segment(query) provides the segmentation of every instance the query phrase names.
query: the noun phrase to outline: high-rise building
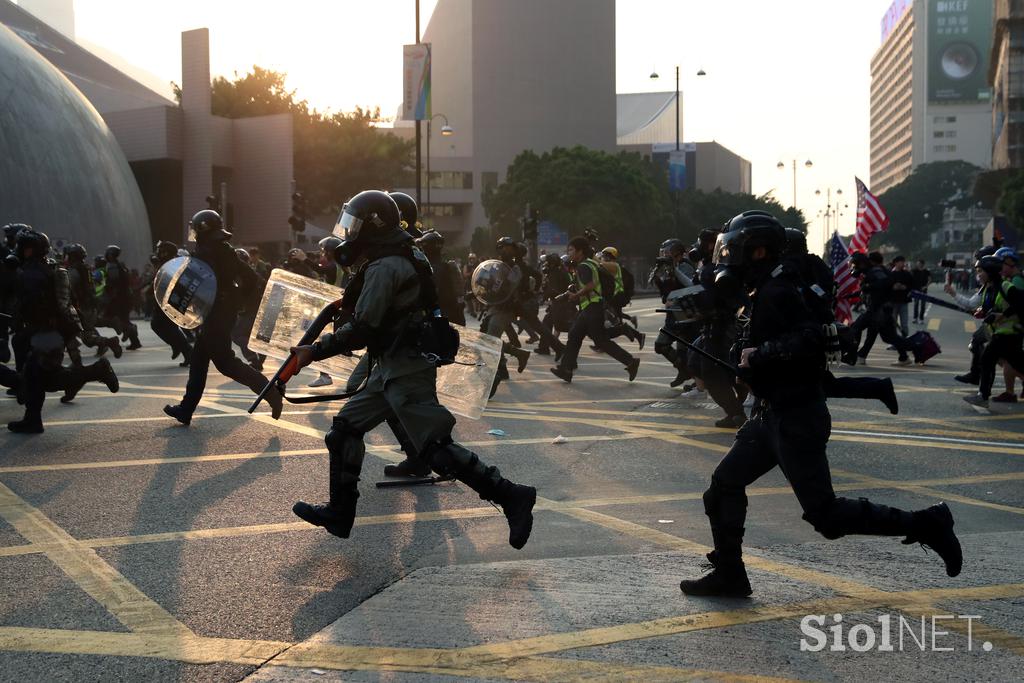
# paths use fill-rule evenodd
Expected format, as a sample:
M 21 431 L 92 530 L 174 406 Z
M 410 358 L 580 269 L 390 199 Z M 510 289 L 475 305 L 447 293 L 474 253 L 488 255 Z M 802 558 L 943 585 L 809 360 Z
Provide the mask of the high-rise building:
M 870 156 L 871 190 L 878 194 L 899 183 L 921 164 L 940 161 L 963 160 L 988 169 L 992 159 L 992 125 L 991 92 L 988 86 L 988 66 L 992 37 L 993 0 L 895 0 L 882 20 L 882 43 L 871 61 L 870 117 Z
M 480 197 L 484 189 L 504 180 L 508 167 L 519 153 L 529 149 L 539 154 L 557 147 L 583 146 L 614 153 L 616 146 L 615 40 L 615 0 L 438 0 L 422 38 L 432 46 L 431 108 L 435 119 L 430 127 L 430 177 L 424 177 L 421 208 L 428 221 L 456 243 L 468 243 L 474 227 L 488 225 Z M 395 133 L 409 135 L 411 121 L 397 122 Z M 453 134 L 444 136 L 442 129 L 446 121 Z
M 995 170 L 1024 168 L 1024 0 L 997 0 L 995 6 L 995 24 L 989 71 L 989 83 L 993 90 L 992 115 L 993 134 L 992 139 L 992 166 Z

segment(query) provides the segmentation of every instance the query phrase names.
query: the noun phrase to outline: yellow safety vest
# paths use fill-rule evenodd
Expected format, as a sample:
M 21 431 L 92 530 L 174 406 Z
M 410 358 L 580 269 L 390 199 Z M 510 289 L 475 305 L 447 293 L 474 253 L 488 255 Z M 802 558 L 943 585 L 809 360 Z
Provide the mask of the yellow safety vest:
M 574 280 L 578 288 L 582 290 L 583 284 L 578 276 L 578 272 L 579 268 L 585 266 L 591 269 L 595 288 L 589 292 L 586 296 L 580 298 L 579 303 L 579 307 L 581 311 L 585 309 L 592 303 L 598 303 L 602 301 L 602 297 L 600 277 L 598 270 L 601 266 L 596 263 L 593 259 L 587 258 L 576 265 L 576 273 L 574 273 Z

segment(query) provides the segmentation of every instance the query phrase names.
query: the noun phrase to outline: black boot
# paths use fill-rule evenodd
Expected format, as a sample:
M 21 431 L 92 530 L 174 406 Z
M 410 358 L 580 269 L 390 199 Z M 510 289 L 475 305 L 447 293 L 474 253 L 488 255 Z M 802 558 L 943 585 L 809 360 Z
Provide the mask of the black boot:
M 564 369 L 559 366 L 554 366 L 556 367 L 550 368 L 551 373 L 558 377 L 567 383 L 572 383 L 573 374 L 571 371 Z
M 314 504 L 299 501 L 293 505 L 293 513 L 310 524 L 323 527 L 330 533 L 341 538 L 348 538 L 354 523 L 357 500 L 359 496 L 358 491 L 351 491 L 344 496 L 341 501 L 328 503 Z
M 181 350 L 183 358 L 182 362 L 179 363 L 179 367 L 187 368 L 190 364 L 192 353 L 192 347 L 187 345 Z
M 405 460 L 397 464 L 390 464 L 385 466 L 384 471 L 384 476 L 395 477 L 425 477 L 430 475 L 431 471 L 428 465 L 417 458 L 411 458 L 407 456 Z
M 748 597 L 752 591 L 742 560 L 737 560 L 733 562 L 725 562 L 720 560 L 714 550 L 707 554 L 708 563 L 706 567 L 712 570 L 700 578 L 691 580 L 684 580 L 680 582 L 680 589 L 684 594 L 696 596 L 719 597 Z
M 162 412 L 175 419 L 183 425 L 188 426 L 190 422 L 193 414 L 180 404 L 178 405 L 165 405 Z
M 969 372 L 964 374 L 955 376 L 954 379 L 959 382 L 972 385 L 978 385 L 980 382 L 980 378 L 978 374 Z
M 111 393 L 117 393 L 119 390 L 119 381 L 110 363 L 107 359 L 103 358 L 98 361 L 88 368 L 89 372 L 89 380 L 103 382 Z
M 682 368 L 678 368 L 676 377 L 670 383 L 670 387 L 674 388 L 682 384 L 692 377 L 685 367 L 680 367 Z
M 117 359 L 122 358 L 123 350 L 117 337 L 115 336 L 104 340 L 101 344 L 101 348 L 105 346 L 111 350 L 116 360 Z
M 25 418 L 25 419 L 8 423 L 8 428 L 12 433 L 33 434 L 44 433 L 43 425 L 40 418 L 33 419 Z
M 743 413 L 734 415 L 727 416 L 716 421 L 715 426 L 716 428 L 737 429 L 742 426 L 746 421 L 746 417 Z
M 500 505 L 509 525 L 509 544 L 516 549 L 522 549 L 528 541 L 532 529 L 533 521 L 532 510 L 536 502 L 536 488 L 517 484 L 503 479 L 498 486 L 493 500 Z
M 640 358 L 633 358 L 625 367 L 630 382 L 634 381 L 638 373 L 640 362 Z
M 129 323 L 128 332 L 130 343 L 126 350 L 133 351 L 143 347 L 139 340 L 137 327 L 133 324 Z
M 913 512 L 911 522 L 912 530 L 904 540 L 903 544 L 921 543 L 935 551 L 945 563 L 947 576 L 954 577 L 960 574 L 962 567 L 962 549 L 953 529 L 954 521 L 948 506 L 943 502 L 922 510 Z
M 522 373 L 526 368 L 530 355 L 530 351 L 518 347 L 514 348 L 508 348 L 507 353 L 517 359 L 518 363 L 517 372 Z
M 884 382 L 885 382 L 884 392 L 880 398 L 880 399 L 893 415 L 898 414 L 899 410 L 899 406 L 892 382 L 891 378 L 886 378 Z

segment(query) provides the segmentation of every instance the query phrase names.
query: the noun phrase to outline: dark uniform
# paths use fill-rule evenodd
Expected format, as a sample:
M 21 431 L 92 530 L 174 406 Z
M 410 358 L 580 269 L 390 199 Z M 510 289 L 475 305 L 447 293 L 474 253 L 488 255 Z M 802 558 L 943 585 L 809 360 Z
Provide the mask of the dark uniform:
M 168 316 L 155 298 L 156 294 L 151 286 L 150 295 L 153 299 L 152 314 L 150 322 L 151 328 L 158 337 L 171 348 L 173 360 L 182 355 L 181 367 L 188 367 L 190 363 L 192 354 L 192 346 L 179 326 L 174 323 Z M 167 241 L 159 241 L 153 254 L 154 264 L 157 270 L 168 261 L 177 257 L 179 247 L 175 244 Z
M 668 296 L 674 291 L 692 286 L 694 273 L 691 266 L 686 259 L 687 252 L 682 240 L 671 238 L 662 243 L 658 260 L 648 277 L 649 283 L 656 287 L 661 297 L 662 303 L 667 303 Z M 673 338 L 660 332 L 655 341 L 654 349 L 657 354 L 661 355 L 677 369 L 677 376 L 669 385 L 673 387 L 679 386 L 692 377 L 687 364 L 687 353 L 679 347 Z M 676 333 L 692 341 L 697 335 L 696 327 L 692 326 L 682 329 L 676 325 L 673 313 L 666 313 L 664 325 L 665 329 L 674 329 Z
M 882 340 L 895 348 L 898 354 L 900 364 L 910 364 L 908 353 L 910 345 L 897 329 L 892 290 L 893 281 L 888 271 L 882 265 L 871 265 L 866 254 L 853 254 L 853 267 L 863 275 L 861 283 L 861 298 L 865 305 L 865 309 L 851 325 L 851 329 L 859 344 L 862 332 L 867 332 L 867 336 L 857 353 L 858 359 L 864 363 L 877 336 L 881 336 Z
M 16 234 L 25 224 L 9 224 L 4 226 L 0 244 L 0 315 L 0 360 L 0 364 L 9 362 L 11 358 L 10 345 L 10 333 L 16 308 L 17 272 L 19 264 L 15 251 Z
M 15 352 L 23 369 L 19 389 L 19 399 L 26 406 L 23 420 L 7 424 L 10 431 L 20 433 L 43 433 L 41 413 L 47 391 L 63 391 L 72 397 L 89 381 L 104 382 L 113 393 L 119 390 L 118 380 L 107 360 L 101 359 L 92 365 L 73 368 L 63 368 L 64 332 L 72 325 L 77 325 L 77 318 L 71 304 L 68 272 L 45 259 L 49 249 L 49 241 L 45 234 L 28 229 L 19 232 L 16 249 L 21 265 L 18 277 L 18 309 L 15 321 Z
M 259 292 L 260 280 L 253 269 L 241 261 L 227 240 L 231 235 L 223 229 L 220 216 L 212 210 L 203 210 L 193 216 L 191 224 L 196 236 L 196 257 L 209 265 L 216 275 L 217 293 L 211 311 L 200 328 L 193 349 L 185 394 L 179 406 L 166 405 L 163 411 L 183 424 L 188 424 L 203 395 L 211 361 L 220 373 L 248 387 L 257 394 L 266 386 L 267 380 L 260 372 L 240 360 L 232 350 L 231 332 L 235 324 L 242 298 Z M 267 395 L 274 419 L 279 418 L 282 407 L 282 397 L 275 387 Z
M 464 298 L 464 285 L 460 271 L 454 262 L 445 259 L 443 255 L 444 236 L 437 232 L 432 230 L 425 233 L 419 238 L 415 242 L 427 257 L 433 269 L 440 309 L 446 318 L 451 322 L 462 326 L 466 325 Z
M 437 473 L 454 476 L 482 497 L 501 506 L 509 522 L 511 546 L 521 549 L 530 536 L 536 490 L 504 479 L 495 467 L 485 465 L 475 454 L 451 440 L 455 419 L 436 398 L 436 368 L 417 347 L 420 340 L 410 323 L 434 314 L 424 309 L 437 306 L 428 264 L 417 262 L 409 236 L 399 228 L 399 208 L 385 192 L 369 191 L 356 195 L 345 206 L 338 226 L 346 238 L 335 254 L 341 266 L 366 261 L 347 290 L 343 306 L 352 319 L 310 346 L 298 350 L 299 365 L 364 348 L 374 358 L 366 389 L 349 400 L 335 418 L 325 439 L 330 455 L 330 502 L 314 505 L 298 501 L 292 510 L 301 518 L 346 539 L 353 524 L 358 496 L 357 486 L 365 452 L 364 435 L 391 415 L 397 416 L 424 461 Z
M 572 282 L 571 275 L 561 257 L 556 254 L 547 254 L 542 264 L 542 282 L 541 299 L 548 304 L 540 326 L 551 336 L 540 335 L 541 339 L 535 353 L 549 356 L 552 352 L 551 339 L 557 340 L 560 333 L 569 331 L 576 316 L 576 306 L 565 296 Z M 559 341 L 559 345 L 554 348 L 560 357 L 563 347 Z
M 99 312 L 92 272 L 86 263 L 87 255 L 85 248 L 79 244 L 74 244 L 65 249 L 69 281 L 71 301 L 77 313 L 81 328 L 80 336 L 83 344 L 88 347 L 97 349 L 97 355 L 101 355 L 110 349 L 116 358 L 121 358 L 122 352 L 118 337 L 102 337 L 96 329 L 99 317 Z M 74 365 L 81 365 L 81 358 L 76 339 L 68 338 L 67 349 Z
M 803 518 L 827 539 L 835 539 L 852 534 L 907 536 L 905 543 L 920 542 L 930 546 L 944 559 L 949 576 L 960 573 L 962 558 L 951 515 L 944 503 L 913 513 L 871 503 L 866 499 L 855 500 L 837 497 L 832 487 L 826 451 L 831 422 L 822 385 L 825 363 L 823 330 L 805 304 L 796 275 L 780 264 L 779 258 L 785 243 L 785 231 L 776 220 L 757 211 L 735 217 L 723 239 L 719 262 L 752 293 L 748 333 L 742 342 L 744 378 L 759 399 L 750 418 L 737 433 L 735 442 L 716 469 L 703 500 L 709 518 L 715 549 L 707 556 L 715 570 L 700 579 L 681 581 L 681 589 L 687 594 L 746 596 L 752 591 L 740 556 L 746 516 L 746 487 L 777 466 L 781 467 L 804 511 Z
M 106 318 L 122 338 L 130 342 L 126 350 L 136 350 L 142 346 L 138 338 L 137 326 L 131 322 L 132 300 L 129 269 L 119 261 L 120 248 L 115 245 L 110 245 L 105 251 L 106 269 L 106 282 L 105 289 L 107 297 L 107 305 Z

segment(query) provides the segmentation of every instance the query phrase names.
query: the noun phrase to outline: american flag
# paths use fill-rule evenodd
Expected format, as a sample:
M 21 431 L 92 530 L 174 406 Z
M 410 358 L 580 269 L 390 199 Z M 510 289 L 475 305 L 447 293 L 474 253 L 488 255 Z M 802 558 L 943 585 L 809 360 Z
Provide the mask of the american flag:
M 857 289 L 858 285 L 857 280 L 850 271 L 850 252 L 837 231 L 834 233 L 829 243 L 829 265 L 832 269 L 836 283 L 835 318 L 839 322 L 848 324 L 852 318 L 851 296 Z
M 860 179 L 855 177 L 858 198 L 857 203 L 857 213 L 856 232 L 851 241 L 851 250 L 855 252 L 867 252 L 869 241 L 872 235 L 878 232 L 885 231 L 889 225 L 889 218 L 875 196 L 871 193 Z

